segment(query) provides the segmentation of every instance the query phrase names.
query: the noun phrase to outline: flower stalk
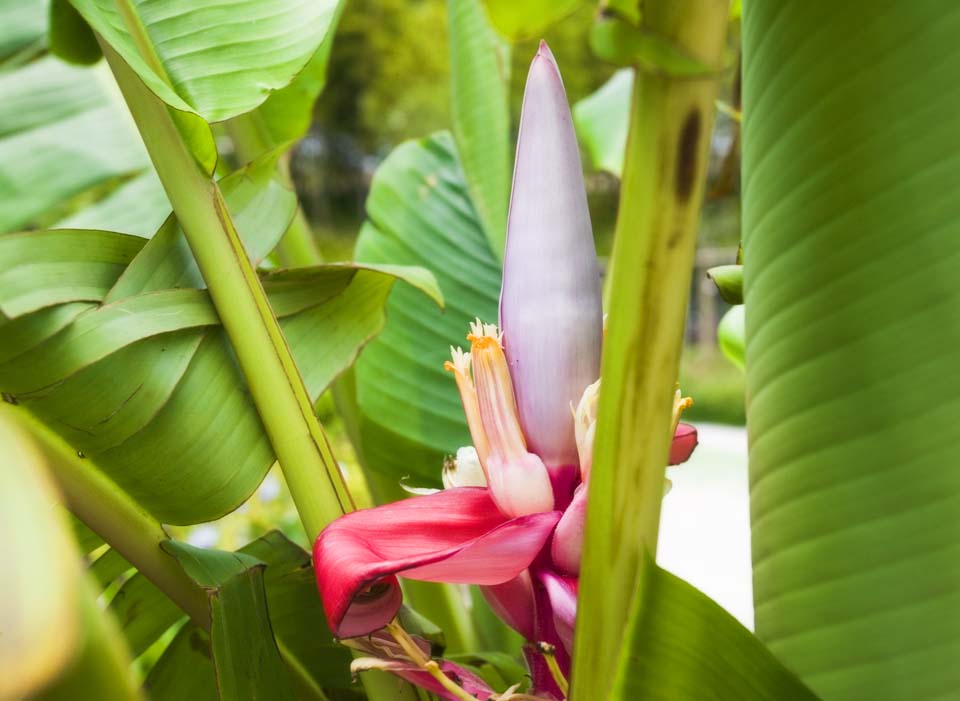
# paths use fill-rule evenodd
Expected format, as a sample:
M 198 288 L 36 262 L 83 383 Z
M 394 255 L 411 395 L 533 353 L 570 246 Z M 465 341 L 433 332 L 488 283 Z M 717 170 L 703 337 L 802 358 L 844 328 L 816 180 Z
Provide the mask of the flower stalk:
M 247 256 L 218 187 L 197 164 L 165 104 L 151 92 L 109 44 L 101 39 L 100 44 L 126 101 L 203 276 L 245 376 L 308 536 L 313 539 L 329 521 L 355 508 L 326 437 L 314 413 L 310 398 L 256 273 Z
M 673 76 L 668 69 L 637 72 L 632 99 L 630 125 L 613 253 L 608 328 L 605 340 L 595 446 L 591 471 L 575 648 L 572 698 L 581 701 L 607 697 L 619 662 L 624 633 L 646 551 L 655 556 L 665 475 L 663 468 L 669 457 L 673 398 L 680 356 L 718 78 L 725 46 L 728 4 L 720 0 L 660 0 L 645 3 L 642 28 L 715 69 L 698 76 Z

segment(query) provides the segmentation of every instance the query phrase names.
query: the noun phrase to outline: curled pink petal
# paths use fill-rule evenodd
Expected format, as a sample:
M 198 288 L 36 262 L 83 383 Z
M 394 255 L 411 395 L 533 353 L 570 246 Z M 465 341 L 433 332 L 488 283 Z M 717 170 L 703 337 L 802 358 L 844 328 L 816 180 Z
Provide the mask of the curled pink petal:
M 530 451 L 540 456 L 550 471 L 576 470 L 579 463 L 570 406 L 578 403 L 585 388 L 599 377 L 602 334 L 601 286 L 577 142 L 558 65 L 543 42 L 529 69 L 521 114 L 510 207 L 500 307 L 504 346 L 515 390 L 520 420 Z
M 331 629 L 339 637 L 353 637 L 367 634 L 386 624 L 399 610 L 401 596 L 394 574 L 427 581 L 495 585 L 513 579 L 526 569 L 542 548 L 560 517 L 560 512 L 547 512 L 509 519 L 499 512 L 486 489 L 465 487 L 447 490 L 349 514 L 331 523 L 316 539 L 313 554 L 318 586 Z
M 480 587 L 482 594 L 497 616 L 528 640 L 533 640 L 535 627 L 534 612 L 535 601 L 531 577 L 529 571 L 524 571 L 518 577 L 498 585 Z
M 560 576 L 550 572 L 545 571 L 538 574 L 546 590 L 552 611 L 554 627 L 567 652 L 572 654 L 573 648 L 573 639 L 577 608 L 578 582 L 577 578 Z
M 556 528 L 551 546 L 551 558 L 555 567 L 564 574 L 575 576 L 579 576 L 584 532 L 584 527 L 587 499 L 587 492 L 586 485 L 582 484 L 576 490 L 572 501 L 564 512 Z
M 669 465 L 676 465 L 687 461 L 698 444 L 698 438 L 696 428 L 690 424 L 680 423 L 677 428 L 671 445 L 669 459 Z

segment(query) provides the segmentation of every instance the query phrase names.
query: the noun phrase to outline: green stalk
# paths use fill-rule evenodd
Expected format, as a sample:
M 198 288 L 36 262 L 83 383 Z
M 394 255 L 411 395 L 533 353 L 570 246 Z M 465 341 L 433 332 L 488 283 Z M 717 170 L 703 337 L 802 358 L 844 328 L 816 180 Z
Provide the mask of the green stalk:
M 122 92 L 156 170 L 181 225 L 235 351 L 309 539 L 313 540 L 329 522 L 355 508 L 326 436 L 315 414 L 309 396 L 258 278 L 247 256 L 218 187 L 199 167 L 176 126 L 168 107 L 154 95 L 102 37 L 97 37 Z M 381 672 L 364 674 L 363 683 L 369 700 L 416 701 L 418 692 L 411 686 Z M 278 643 L 282 658 L 289 659 L 286 649 Z M 299 665 L 288 666 L 295 674 L 300 671 Z
M 149 90 L 109 44 L 101 39 L 100 43 L 205 280 L 212 299 L 233 346 L 309 539 L 313 540 L 330 521 L 355 508 L 326 437 L 314 413 L 310 398 L 256 273 L 247 256 L 217 184 L 198 167 L 167 106 Z
M 208 630 L 211 625 L 206 593 L 185 574 L 175 560 L 160 548 L 161 543 L 169 539 L 161 524 L 106 475 L 91 465 L 89 460 L 82 458 L 59 436 L 27 411 L 17 411 L 16 417 L 29 431 L 48 459 L 50 468 L 57 481 L 71 511 L 161 590 L 198 625 Z
M 713 117 L 717 72 L 711 71 L 701 76 L 679 78 L 664 70 L 655 74 L 638 70 L 632 99 L 631 118 L 613 253 L 608 329 L 604 348 L 596 446 L 590 485 L 574 663 L 572 698 L 584 701 L 609 697 L 645 551 L 655 555 L 670 436 L 672 403 L 679 362 Z M 644 3 L 643 30 L 675 46 L 712 68 L 721 65 L 726 36 L 728 3 L 721 0 L 663 0 Z

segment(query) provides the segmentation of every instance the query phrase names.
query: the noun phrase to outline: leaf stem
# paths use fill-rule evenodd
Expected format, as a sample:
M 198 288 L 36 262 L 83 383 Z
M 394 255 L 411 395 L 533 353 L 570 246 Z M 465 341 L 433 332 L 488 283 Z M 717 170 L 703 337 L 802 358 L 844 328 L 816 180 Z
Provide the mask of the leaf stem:
M 101 46 L 128 105 L 209 290 L 211 297 L 233 346 L 309 539 L 313 540 L 330 521 L 355 508 L 328 441 L 316 417 L 305 386 L 254 269 L 247 256 L 217 184 L 199 168 L 168 107 L 152 93 L 107 42 L 100 38 Z
M 680 356 L 717 86 L 717 75 L 683 79 L 640 71 L 636 75 L 612 262 L 608 329 L 604 347 L 596 445 L 589 494 L 575 646 L 572 698 L 582 700 L 607 698 L 615 673 L 645 551 L 655 554 L 670 438 L 671 409 Z M 654 33 L 710 66 L 720 66 L 725 45 L 728 3 L 721 0 L 649 0 L 644 7 L 642 31 Z

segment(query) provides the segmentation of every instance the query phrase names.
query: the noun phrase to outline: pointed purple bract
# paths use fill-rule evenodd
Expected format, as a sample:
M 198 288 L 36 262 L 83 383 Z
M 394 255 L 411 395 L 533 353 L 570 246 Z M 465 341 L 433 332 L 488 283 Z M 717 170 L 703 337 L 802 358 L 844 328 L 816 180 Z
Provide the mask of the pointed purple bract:
M 530 450 L 540 456 L 550 470 L 577 469 L 578 461 L 571 406 L 577 404 L 584 389 L 599 377 L 602 334 L 601 285 L 577 143 L 567 100 L 557 64 L 543 41 L 528 73 L 522 110 L 509 215 L 500 310 L 505 349 L 515 390 L 521 423 Z

